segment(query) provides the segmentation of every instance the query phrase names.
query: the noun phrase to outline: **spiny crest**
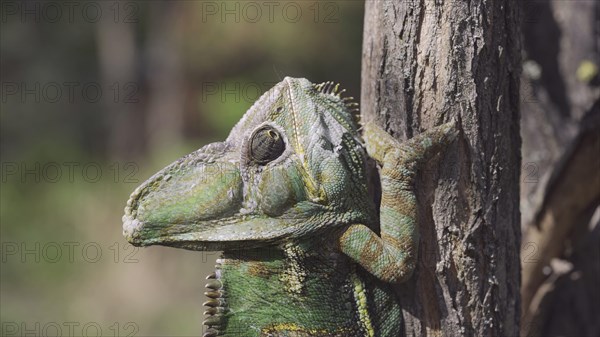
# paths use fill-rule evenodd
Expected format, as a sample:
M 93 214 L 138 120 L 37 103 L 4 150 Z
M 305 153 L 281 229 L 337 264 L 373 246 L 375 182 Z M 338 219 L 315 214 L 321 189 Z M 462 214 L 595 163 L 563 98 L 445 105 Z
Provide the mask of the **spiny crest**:
M 328 96 L 341 103 L 345 107 L 351 118 L 352 126 L 351 130 L 356 130 L 357 127 L 361 125 L 359 104 L 355 102 L 353 97 L 342 97 L 342 95 L 347 89 L 340 89 L 340 84 L 328 81 L 317 84 L 312 84 L 317 92 Z M 347 124 L 341 121 L 345 120 L 344 116 L 341 115 L 340 112 L 333 108 L 332 114 L 339 122 L 345 125 Z

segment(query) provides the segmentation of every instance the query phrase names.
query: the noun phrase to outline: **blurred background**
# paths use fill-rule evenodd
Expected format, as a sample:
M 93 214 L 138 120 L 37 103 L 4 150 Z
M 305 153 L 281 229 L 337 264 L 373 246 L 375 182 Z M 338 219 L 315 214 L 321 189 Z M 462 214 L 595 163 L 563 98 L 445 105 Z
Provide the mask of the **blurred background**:
M 230 129 L 260 95 L 286 76 L 305 77 L 314 82 L 330 80 L 342 83 L 351 96 L 359 97 L 363 7 L 362 1 L 326 2 L 128 1 L 53 2 L 39 1 L 2 1 L 1 6 L 1 72 L 2 92 L 0 129 L 1 151 L 1 239 L 2 245 L 0 309 L 3 335 L 122 336 L 201 336 L 205 276 L 212 270 L 217 253 L 200 253 L 162 247 L 132 248 L 122 237 L 121 216 L 130 192 L 149 176 L 180 157 L 208 143 L 225 138 Z
M 190 336 L 201 335 L 205 276 L 212 271 L 217 253 L 191 252 L 163 247 L 133 248 L 121 236 L 121 217 L 129 194 L 150 175 L 182 156 L 210 142 L 224 139 L 232 126 L 262 93 L 286 76 L 305 77 L 314 82 L 333 80 L 342 84 L 350 96 L 359 97 L 363 11 L 363 1 L 246 2 L 242 1 L 80 1 L 0 1 L 0 67 L 1 89 L 0 130 L 1 179 L 0 198 L 0 336 Z M 585 164 L 600 165 L 600 129 L 598 64 L 600 15 L 598 1 L 553 1 L 523 1 L 523 68 L 521 88 L 521 121 L 522 153 L 521 182 L 523 306 L 522 334 L 546 335 L 598 335 L 600 311 L 600 220 L 598 179 L 578 178 L 591 192 L 576 213 L 565 200 L 575 200 L 583 194 L 569 178 L 577 175 L 571 167 L 580 152 Z M 571 217 L 549 228 L 543 214 L 568 213 Z

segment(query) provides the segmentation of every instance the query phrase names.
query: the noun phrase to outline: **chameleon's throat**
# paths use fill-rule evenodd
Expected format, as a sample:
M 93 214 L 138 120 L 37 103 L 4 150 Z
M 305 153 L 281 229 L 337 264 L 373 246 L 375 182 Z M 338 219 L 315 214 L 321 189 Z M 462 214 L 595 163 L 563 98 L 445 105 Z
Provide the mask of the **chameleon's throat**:
M 323 245 L 304 245 L 296 243 L 281 247 L 266 249 L 254 249 L 242 252 L 225 252 L 217 262 L 215 272 L 208 276 L 206 295 L 210 298 L 203 304 L 207 307 L 204 325 L 209 327 L 204 336 L 210 337 L 222 335 L 249 336 L 286 336 L 290 333 L 300 336 L 367 336 L 356 303 L 354 270 L 346 257 Z M 328 313 L 336 312 L 336 316 L 332 318 Z

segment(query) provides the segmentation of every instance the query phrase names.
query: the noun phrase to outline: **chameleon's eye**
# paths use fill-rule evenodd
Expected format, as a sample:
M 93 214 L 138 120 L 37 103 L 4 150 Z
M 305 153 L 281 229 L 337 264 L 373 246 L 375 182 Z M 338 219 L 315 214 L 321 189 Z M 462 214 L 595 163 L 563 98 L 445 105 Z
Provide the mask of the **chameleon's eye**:
M 279 157 L 285 151 L 285 144 L 281 136 L 277 130 L 270 126 L 264 126 L 257 130 L 252 136 L 250 143 L 250 156 L 253 161 L 259 164 L 265 164 Z

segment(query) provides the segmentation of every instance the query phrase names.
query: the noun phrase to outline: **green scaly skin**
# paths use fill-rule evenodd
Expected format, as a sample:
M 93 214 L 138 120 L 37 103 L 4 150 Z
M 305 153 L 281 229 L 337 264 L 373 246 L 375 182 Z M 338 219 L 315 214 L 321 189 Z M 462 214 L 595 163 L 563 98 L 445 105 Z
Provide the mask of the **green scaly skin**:
M 286 78 L 267 92 L 249 109 L 224 142 L 210 144 L 180 159 L 159 172 L 135 190 L 127 203 L 123 220 L 124 236 L 135 246 L 162 245 L 201 251 L 224 251 L 214 273 L 208 276 L 206 336 L 398 336 L 403 329 L 400 306 L 389 284 L 407 280 L 414 268 L 418 246 L 417 208 L 413 182 L 418 166 L 456 138 L 454 123 L 445 124 L 400 144 L 375 124 L 367 123 L 362 129 L 362 139 L 356 120 L 356 104 L 341 96 L 337 86 L 330 82 L 314 85 L 306 79 Z M 382 194 L 379 216 L 367 190 L 366 153 L 380 164 Z

